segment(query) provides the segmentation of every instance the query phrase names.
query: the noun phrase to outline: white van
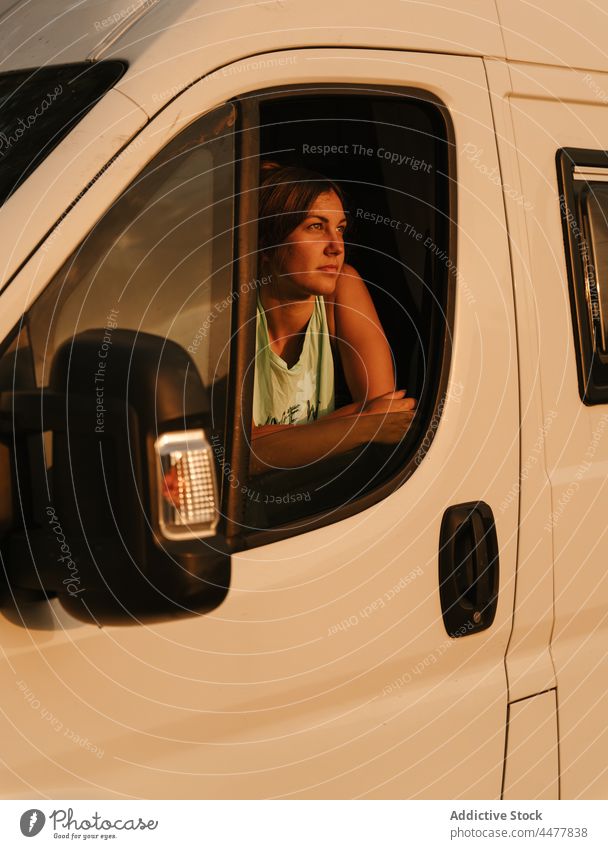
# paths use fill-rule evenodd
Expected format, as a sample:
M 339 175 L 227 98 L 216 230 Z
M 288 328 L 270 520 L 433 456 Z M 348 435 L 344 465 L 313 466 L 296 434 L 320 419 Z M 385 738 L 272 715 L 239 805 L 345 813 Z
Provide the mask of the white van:
M 597 5 L 551 0 L 448 0 L 440 5 L 405 0 L 368 3 L 273 0 L 230 6 L 218 0 L 81 3 L 2 1 L 0 24 L 0 162 L 1 222 L 0 359 L 2 606 L 0 611 L 2 794 L 5 798 L 603 798 L 608 792 L 608 582 L 603 550 L 608 502 L 608 69 L 605 15 Z M 368 286 L 393 351 L 399 380 L 419 400 L 415 421 L 397 446 L 378 440 L 306 468 L 249 473 L 257 262 L 257 186 L 263 157 L 306 165 L 340 181 L 349 200 L 352 260 Z M 189 512 L 172 510 L 162 494 L 163 473 L 177 465 Z

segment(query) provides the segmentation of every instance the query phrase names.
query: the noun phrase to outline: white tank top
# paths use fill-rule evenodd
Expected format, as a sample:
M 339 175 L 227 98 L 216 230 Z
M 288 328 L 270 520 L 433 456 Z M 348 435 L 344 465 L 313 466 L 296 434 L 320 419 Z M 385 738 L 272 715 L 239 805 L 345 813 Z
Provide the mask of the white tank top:
M 334 410 L 334 366 L 324 301 L 322 296 L 316 296 L 312 315 L 307 326 L 303 347 L 299 359 L 291 368 L 271 349 L 265 312 L 258 294 L 257 309 L 255 377 L 254 383 L 253 418 L 255 426 L 270 424 L 303 424 L 311 422 Z

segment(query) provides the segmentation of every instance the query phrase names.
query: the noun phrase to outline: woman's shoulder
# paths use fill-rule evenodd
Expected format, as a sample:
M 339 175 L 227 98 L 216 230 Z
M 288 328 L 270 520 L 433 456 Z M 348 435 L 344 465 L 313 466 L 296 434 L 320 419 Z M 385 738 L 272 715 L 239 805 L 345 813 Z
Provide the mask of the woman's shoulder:
M 330 334 L 336 336 L 335 313 L 336 304 L 339 307 L 344 305 L 355 306 L 361 297 L 362 292 L 367 293 L 364 281 L 359 273 L 352 265 L 345 263 L 342 267 L 341 271 L 338 277 L 334 291 L 330 294 L 324 297 L 327 318 Z
M 361 299 L 367 300 L 369 294 L 363 279 L 359 273 L 352 265 L 344 264 L 336 282 L 335 288 L 332 294 L 326 297 L 325 301 L 333 312 L 335 305 L 356 306 L 361 303 Z
M 363 284 L 362 278 L 358 271 L 352 265 L 345 263 L 342 268 L 337 280 L 334 295 L 337 301 L 342 297 L 347 296 L 353 289 L 353 283 L 358 284 Z

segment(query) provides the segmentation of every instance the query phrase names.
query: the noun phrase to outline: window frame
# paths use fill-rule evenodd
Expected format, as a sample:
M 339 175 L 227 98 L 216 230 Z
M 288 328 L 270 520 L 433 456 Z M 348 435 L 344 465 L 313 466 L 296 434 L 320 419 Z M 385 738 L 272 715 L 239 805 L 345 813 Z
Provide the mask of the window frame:
M 586 406 L 608 403 L 608 358 L 605 362 L 595 348 L 595 328 L 590 321 L 586 277 L 583 256 L 589 248 L 580 206 L 580 189 L 575 184 L 579 182 L 589 184 L 589 180 L 576 180 L 575 168 L 602 168 L 605 172 L 605 178 L 597 182 L 608 182 L 608 151 L 577 148 L 562 148 L 557 151 L 556 162 L 562 225 L 576 359 L 579 396 Z
M 395 471 L 370 490 L 332 508 L 269 528 L 250 530 L 239 522 L 245 514 L 247 486 L 230 487 L 225 505 L 227 516 L 226 534 L 234 548 L 253 548 L 291 537 L 329 525 L 357 514 L 386 498 L 410 478 L 430 448 L 440 420 L 449 377 L 454 326 L 457 275 L 449 274 L 449 268 L 457 267 L 457 179 L 455 133 L 448 106 L 433 93 L 419 87 L 323 83 L 312 83 L 259 89 L 235 99 L 238 108 L 237 145 L 235 256 L 237 266 L 236 281 L 239 286 L 259 277 L 257 254 L 257 194 L 260 154 L 260 104 L 269 100 L 318 94 L 326 96 L 377 95 L 416 99 L 434 107 L 442 123 L 447 153 L 447 173 L 442 207 L 437 213 L 446 216 L 446 248 L 449 259 L 442 265 L 441 278 L 445 293 L 444 334 L 441 356 L 437 358 L 438 375 L 432 401 L 415 421 L 398 451 L 407 457 Z M 233 311 L 233 345 L 231 367 L 232 380 L 229 388 L 228 457 L 237 481 L 249 481 L 249 462 L 253 398 L 254 370 L 249 367 L 255 347 L 256 290 L 248 287 L 246 293 L 237 299 Z
M 16 193 L 20 187 L 36 170 L 48 156 L 98 102 L 102 99 L 105 94 L 116 86 L 127 70 L 128 64 L 122 60 L 109 59 L 92 62 L 65 63 L 8 71 L 0 74 L 0 82 L 9 82 L 13 79 L 17 85 L 17 91 L 23 86 L 41 78 L 44 84 L 39 93 L 41 104 L 49 99 L 52 105 L 54 98 L 63 94 L 63 87 L 61 83 L 75 87 L 75 83 L 80 83 L 82 89 L 77 96 L 73 93 L 73 98 L 77 99 L 79 109 L 75 112 L 71 101 L 66 104 L 60 102 L 53 111 L 64 121 L 61 125 L 51 123 L 54 133 L 42 137 L 44 143 L 40 144 L 39 132 L 33 138 L 25 137 L 31 143 L 36 139 L 35 152 L 16 177 L 9 180 L 10 190 L 6 190 L 4 177 L 0 181 L 0 208 Z M 59 94 L 56 89 L 50 95 L 46 86 L 50 87 L 59 81 Z M 31 126 L 34 127 L 36 120 L 36 112 L 28 117 L 28 124 L 33 119 Z M 9 165 L 14 172 L 15 165 L 11 160 L 9 151 Z M 82 85 L 81 78 L 86 78 L 86 86 Z M 3 156 L 0 165 L 6 161 Z M 8 96 L 7 103 L 12 99 Z
M 23 328 L 30 338 L 33 334 L 30 322 L 32 314 L 57 286 L 61 292 L 75 260 L 92 239 L 98 238 L 97 231 L 107 217 L 116 215 L 125 199 L 138 192 L 141 183 L 182 154 L 172 149 L 187 142 L 184 153 L 189 156 L 198 149 L 200 128 L 219 116 L 221 112 L 230 108 L 234 116 L 228 125 L 231 143 L 230 166 L 230 189 L 225 197 L 231 205 L 231 228 L 225 228 L 226 242 L 230 244 L 230 260 L 226 274 L 226 299 L 231 310 L 232 273 L 230 268 L 235 262 L 234 242 L 231 238 L 230 229 L 234 230 L 236 178 L 235 155 L 237 140 L 233 125 L 237 110 L 231 99 L 225 99 L 195 115 L 163 143 L 120 190 L 109 204 L 100 207 L 82 235 L 76 239 L 56 269 L 48 277 L 44 285 L 0 346 L 0 360 Z M 147 526 L 157 527 L 156 466 L 136 455 L 130 461 L 141 477 L 142 503 L 149 509 L 148 513 L 142 506 L 142 514 Z M 217 416 L 217 425 L 213 421 L 213 415 L 210 411 L 211 423 L 203 425 L 208 434 L 219 431 L 226 440 L 227 404 L 223 402 Z M 221 540 L 225 515 L 223 508 L 224 482 L 218 459 L 217 483 L 219 492 L 220 518 L 217 529 L 216 540 Z M 136 213 L 126 218 L 122 233 L 133 227 L 148 208 L 147 201 Z M 164 548 L 179 558 L 185 544 L 163 537 Z M 41 404 L 43 395 L 49 388 L 48 381 L 43 385 L 37 382 L 32 385 L 32 390 L 40 394 Z M 212 205 L 213 229 L 216 238 L 217 211 L 216 206 L 223 198 L 217 197 Z M 127 328 L 136 334 L 152 332 L 141 323 L 138 328 Z M 166 335 L 165 339 L 173 342 L 188 351 L 186 343 Z M 56 301 L 52 313 L 54 322 L 63 308 L 58 309 Z M 212 383 L 207 389 L 210 405 L 214 388 Z M 103 327 L 106 317 L 100 313 L 99 330 Z M 230 327 L 227 327 L 225 343 L 230 344 Z M 117 242 L 105 245 L 109 254 Z M 48 355 L 48 338 L 43 345 L 44 354 Z M 137 134 L 128 144 L 137 144 Z M 175 426 L 184 428 L 184 422 L 178 421 Z M 194 143 L 193 133 L 197 135 L 197 144 Z M 195 363 L 195 370 L 203 377 Z M 202 548 L 197 556 L 204 556 Z M 83 284 L 79 281 L 75 290 Z M 229 384 L 229 372 L 225 378 Z

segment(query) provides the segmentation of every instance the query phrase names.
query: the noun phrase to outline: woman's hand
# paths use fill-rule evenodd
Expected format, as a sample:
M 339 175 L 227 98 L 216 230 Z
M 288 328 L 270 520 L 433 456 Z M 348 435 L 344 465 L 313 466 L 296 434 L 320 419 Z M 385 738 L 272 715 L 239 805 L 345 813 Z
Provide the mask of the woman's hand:
M 365 438 L 361 444 L 378 443 L 388 445 L 396 445 L 402 440 L 409 429 L 415 415 L 415 410 L 407 411 L 360 414 L 359 423 Z
M 361 412 L 363 414 L 410 412 L 415 410 L 417 402 L 414 398 L 406 397 L 406 390 L 399 390 L 386 393 L 371 400 L 364 405 Z
M 312 423 L 304 425 L 283 425 L 272 431 L 259 433 L 260 428 L 254 428 L 250 464 L 250 473 L 255 475 L 269 470 L 291 468 L 310 464 L 370 443 L 397 444 L 404 438 L 415 416 L 415 400 L 404 396 L 402 390 L 371 400 L 362 411 L 359 404 L 350 406 L 358 408 L 343 414 L 349 408 L 341 408 L 335 415 L 329 414 Z

